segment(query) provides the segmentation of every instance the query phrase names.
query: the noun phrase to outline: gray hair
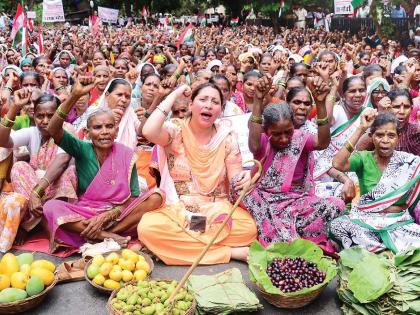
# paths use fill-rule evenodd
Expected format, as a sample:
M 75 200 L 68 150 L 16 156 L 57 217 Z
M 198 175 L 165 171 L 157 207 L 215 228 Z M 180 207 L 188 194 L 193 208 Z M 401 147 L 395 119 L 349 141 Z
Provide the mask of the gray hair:
M 279 102 L 277 103 L 272 103 L 266 106 L 263 112 L 263 126 L 264 130 L 266 130 L 271 126 L 277 123 L 282 120 L 292 120 L 293 114 L 291 109 L 288 103 L 284 102 Z
M 96 108 L 90 113 L 89 113 L 86 124 L 86 127 L 89 128 L 90 124 L 92 119 L 97 116 L 103 114 L 108 114 L 112 117 L 114 118 L 113 112 L 110 109 L 106 108 Z

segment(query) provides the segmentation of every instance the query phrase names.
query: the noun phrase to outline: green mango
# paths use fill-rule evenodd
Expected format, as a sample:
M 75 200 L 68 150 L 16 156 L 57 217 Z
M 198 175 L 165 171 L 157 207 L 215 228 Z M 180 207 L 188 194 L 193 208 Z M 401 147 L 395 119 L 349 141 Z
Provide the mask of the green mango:
M 26 285 L 26 291 L 29 296 L 33 296 L 38 294 L 42 292 L 44 290 L 45 286 L 41 278 L 37 276 L 33 275 L 29 280 Z
M 143 298 L 141 303 L 143 306 L 147 306 L 151 305 L 151 300 L 148 298 Z
M 0 303 L 6 303 L 13 302 L 25 299 L 27 297 L 27 293 L 25 290 L 14 288 L 5 288 L 7 289 L 3 289 L 0 293 Z
M 153 305 L 152 305 L 142 308 L 142 313 L 146 315 L 151 315 L 155 313 L 155 306 Z
M 18 261 L 19 267 L 20 267 L 25 264 L 31 265 L 34 259 L 33 254 L 31 253 L 22 253 L 16 257 Z
M 135 305 L 137 302 L 139 298 L 140 297 L 136 294 L 134 294 L 130 296 L 127 300 L 127 304 L 130 305 Z
M 184 299 L 186 295 L 185 291 L 183 292 L 181 292 L 177 294 L 176 295 L 174 299 L 174 301 L 179 301 Z
M 162 303 L 159 303 L 155 304 L 155 309 L 156 313 L 160 312 L 164 310 L 164 305 Z

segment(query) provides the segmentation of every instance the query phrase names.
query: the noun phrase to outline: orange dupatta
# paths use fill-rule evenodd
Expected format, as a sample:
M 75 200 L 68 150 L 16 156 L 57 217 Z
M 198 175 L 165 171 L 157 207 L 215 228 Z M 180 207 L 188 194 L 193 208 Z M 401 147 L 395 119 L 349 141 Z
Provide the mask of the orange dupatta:
M 209 144 L 205 145 L 199 145 L 189 125 L 190 118 L 183 121 L 181 127 L 185 153 L 191 168 L 192 181 L 200 193 L 207 195 L 213 192 L 219 184 L 219 179 L 225 168 L 225 157 L 226 153 L 225 148 L 225 141 L 227 136 L 231 131 L 230 129 L 220 126 L 216 126 L 217 133 L 211 140 Z

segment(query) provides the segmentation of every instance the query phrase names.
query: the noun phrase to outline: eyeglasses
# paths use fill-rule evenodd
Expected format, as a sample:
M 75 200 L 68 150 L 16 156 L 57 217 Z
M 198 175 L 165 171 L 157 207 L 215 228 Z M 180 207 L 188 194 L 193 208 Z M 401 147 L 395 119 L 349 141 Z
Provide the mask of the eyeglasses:
M 374 90 L 373 89 L 372 94 L 376 96 L 381 94 L 383 96 L 388 96 L 388 92 L 385 90 Z

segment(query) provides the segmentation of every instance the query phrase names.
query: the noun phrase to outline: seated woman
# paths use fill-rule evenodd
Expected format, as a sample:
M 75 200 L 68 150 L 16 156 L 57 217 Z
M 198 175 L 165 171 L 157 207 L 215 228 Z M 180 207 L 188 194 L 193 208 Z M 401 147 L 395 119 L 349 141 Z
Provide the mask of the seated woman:
M 11 169 L 11 182 L 15 193 L 4 197 L 22 200 L 18 207 L 15 202 L 14 210 L 20 218 L 21 231 L 17 238 L 17 242 L 22 242 L 25 234 L 33 229 L 42 219 L 42 211 L 38 211 L 46 200 L 54 198 L 63 198 L 73 200 L 77 198 L 76 194 L 77 180 L 75 176 L 74 167 L 67 167 L 70 157 L 66 154 L 58 152 L 58 148 L 47 131 L 49 121 L 59 104 L 59 100 L 52 95 L 44 94 L 34 102 L 34 116 L 35 126 L 21 129 L 12 133 L 10 129 L 13 125 L 17 113 L 30 102 L 32 92 L 25 87 L 15 93 L 13 102 L 0 127 L 0 146 L 7 148 L 18 148 L 24 146 L 29 151 L 30 159 L 29 163 L 22 161 L 16 162 Z M 59 171 L 47 178 L 46 171 L 56 158 Z M 10 209 L 2 209 L 3 214 L 6 210 L 11 215 Z M 13 237 L 12 242 L 17 232 L 12 230 Z M 25 208 L 29 200 L 29 209 Z M 44 185 L 40 189 L 39 185 Z
M 251 192 L 244 198 L 243 202 L 256 221 L 259 235 L 259 240 L 264 246 L 274 242 L 288 242 L 300 237 L 310 240 L 319 245 L 328 252 L 335 252 L 332 246 L 327 239 L 326 226 L 330 221 L 338 216 L 344 207 L 343 201 L 333 197 L 322 199 L 316 196 L 314 188 L 312 151 L 325 149 L 329 145 L 330 137 L 330 128 L 325 105 L 325 98 L 329 87 L 323 82 L 318 81 L 316 98 L 318 131 L 316 136 L 294 128 L 292 111 L 288 103 L 271 103 L 263 109 L 263 99 L 271 87 L 271 82 L 266 76 L 256 82 L 255 98 L 252 115 L 250 119 L 250 128 L 249 147 L 255 158 L 260 160 L 263 165 L 263 173 L 259 181 Z
M 399 142 L 400 128 L 400 122 L 395 116 L 389 113 L 381 113 L 375 118 L 376 113 L 373 109 L 363 113 L 359 127 L 333 159 L 333 166 L 342 171 L 355 171 L 359 179 L 361 194 L 360 201 L 351 209 L 350 214 L 338 218 L 331 222 L 330 229 L 330 234 L 340 247 L 345 249 L 353 246 L 361 246 L 371 251 L 379 251 L 387 248 L 396 253 L 405 249 L 410 246 L 420 246 L 420 226 L 413 221 L 412 213 L 417 204 L 419 191 L 418 183 L 420 179 L 420 157 L 404 152 L 394 151 Z M 369 127 L 374 146 L 374 151 L 360 151 L 353 153 L 353 145 Z
M 390 105 L 388 111 L 395 115 L 399 121 L 401 128 L 399 136 L 399 141 L 395 149 L 399 151 L 403 151 L 417 155 L 420 155 L 420 129 L 418 123 L 409 122 L 413 106 L 412 98 L 409 94 L 408 90 L 396 89 L 389 92 Z M 374 146 L 373 142 L 373 138 L 365 134 L 357 144 L 357 150 L 373 150 Z
M 390 91 L 390 87 L 387 81 L 381 77 L 379 77 L 371 80 L 367 88 L 366 98 L 365 102 L 364 107 L 371 107 L 376 109 L 380 112 L 387 111 L 389 106 L 389 98 L 387 98 L 388 92 Z
M 167 194 L 167 206 L 144 215 L 138 226 L 139 239 L 155 254 L 168 265 L 189 265 L 196 259 L 214 234 L 232 206 L 228 199 L 228 191 L 226 185 L 227 180 L 239 191 L 249 178 L 249 173 L 243 171 L 240 152 L 232 131 L 216 122 L 222 111 L 223 96 L 220 90 L 212 83 L 201 84 L 192 94 L 188 86 L 181 86 L 171 93 L 157 108 L 143 126 L 143 135 L 151 142 L 159 145 L 159 169 L 162 177 L 161 186 Z M 248 252 L 248 247 L 256 236 L 255 222 L 247 211 L 239 208 L 234 212 L 232 219 L 202 260 L 202 264 L 228 263 L 232 259 L 246 260 Z M 183 120 L 176 119 L 164 123 L 176 99 L 191 96 L 191 117 Z M 198 227 L 189 226 L 188 219 L 193 215 L 199 222 Z
M 88 93 L 94 86 L 95 78 L 80 77 L 69 97 L 60 107 L 52 118 L 48 130 L 56 143 L 69 154 L 75 158 L 76 167 L 79 184 L 78 188 L 79 196 L 78 202 L 72 204 L 61 200 L 51 200 L 44 205 L 44 214 L 47 220 L 50 231 L 50 251 L 52 252 L 60 245 L 70 246 L 78 248 L 87 240 L 101 241 L 106 238 L 111 238 L 118 242 L 122 247 L 126 246 L 131 236 L 135 236 L 136 227 L 143 214 L 160 207 L 164 199 L 163 195 L 159 190 L 151 191 L 140 195 L 137 176 L 133 158 L 134 154 L 133 150 L 122 144 L 114 142 L 118 132 L 113 113 L 106 109 L 99 109 L 90 115 L 87 122 L 87 134 L 91 142 L 87 142 L 80 140 L 63 130 L 63 121 L 70 110 L 80 97 Z

